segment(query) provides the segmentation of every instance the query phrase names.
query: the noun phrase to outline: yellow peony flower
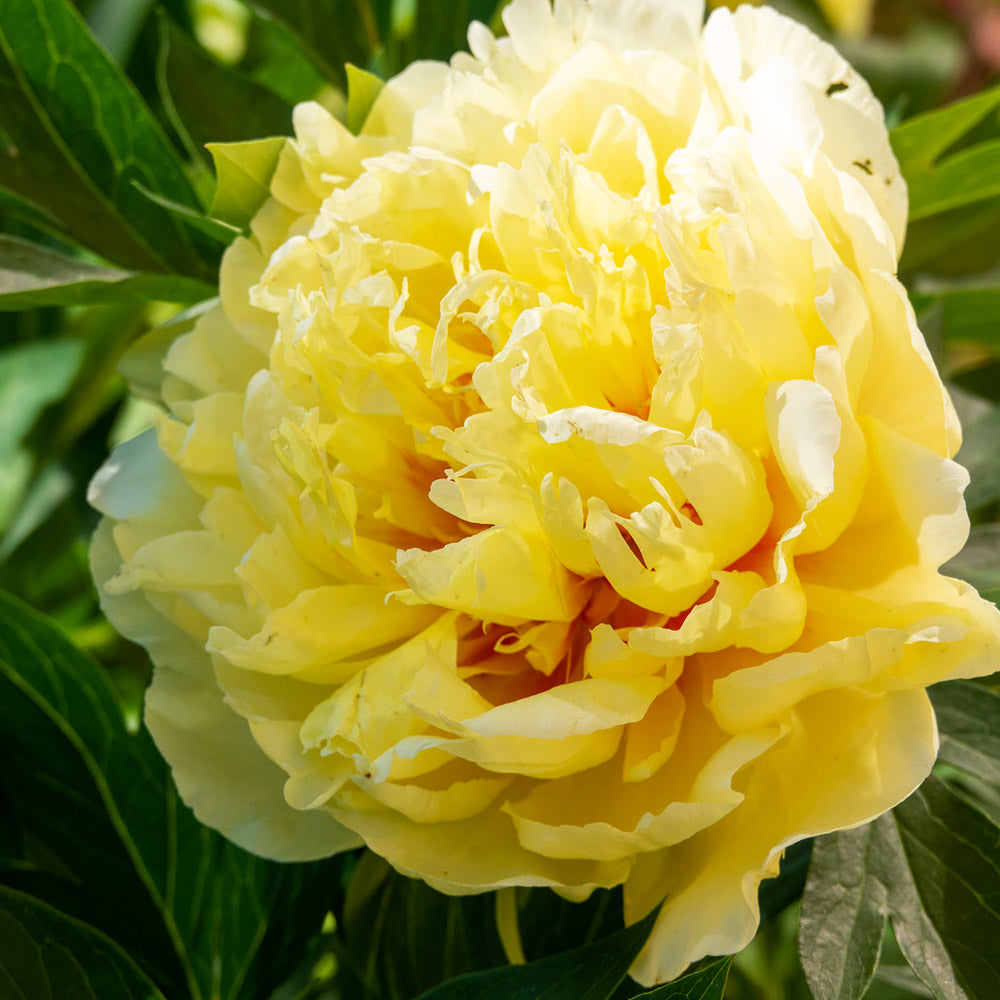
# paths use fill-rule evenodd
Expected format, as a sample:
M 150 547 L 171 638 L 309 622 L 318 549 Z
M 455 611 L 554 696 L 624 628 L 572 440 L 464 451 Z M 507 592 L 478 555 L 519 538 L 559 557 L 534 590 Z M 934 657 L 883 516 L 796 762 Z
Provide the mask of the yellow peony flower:
M 937 572 L 967 538 L 958 424 L 895 273 L 907 199 L 876 100 L 836 51 L 768 8 L 717 9 L 704 25 L 697 0 L 516 0 L 505 13 L 508 39 L 473 24 L 468 55 L 415 64 L 385 86 L 357 137 L 314 103 L 299 106 L 265 206 L 223 259 L 219 302 L 169 345 L 131 361 L 141 383 L 155 384 L 166 409 L 156 428 L 117 449 L 93 483 L 92 500 L 105 515 L 93 545 L 93 567 L 108 617 L 155 661 L 145 718 L 196 815 L 246 848 L 272 858 L 309 859 L 366 843 L 399 869 L 449 893 L 545 885 L 572 899 L 622 883 L 629 923 L 667 900 L 632 973 L 644 984 L 674 977 L 700 956 L 739 950 L 756 931 L 758 886 L 793 841 L 866 822 L 907 796 L 929 772 L 938 742 L 926 685 L 990 672 L 997 662 L 1000 617 L 968 587 Z

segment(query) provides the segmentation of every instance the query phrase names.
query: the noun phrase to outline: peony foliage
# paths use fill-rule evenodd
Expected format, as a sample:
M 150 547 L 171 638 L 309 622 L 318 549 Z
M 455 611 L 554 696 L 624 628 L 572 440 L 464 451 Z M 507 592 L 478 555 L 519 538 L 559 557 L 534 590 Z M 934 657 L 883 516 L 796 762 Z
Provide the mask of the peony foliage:
M 0 775 L 0 972 L 21 996 L 199 997 L 752 996 L 758 988 L 811 997 L 991 997 L 1000 983 L 1000 730 L 996 435 L 998 90 L 908 114 L 905 78 L 870 87 L 837 48 L 865 60 L 872 6 L 827 4 L 798 20 L 762 5 L 704 10 L 700 0 L 515 0 L 452 10 L 373 3 L 207 8 L 116 21 L 61 0 L 1 0 L 1 276 L 12 336 L 0 351 L 5 471 L 0 490 L 0 738 L 6 751 Z M 159 52 L 152 84 L 139 70 L 147 46 Z

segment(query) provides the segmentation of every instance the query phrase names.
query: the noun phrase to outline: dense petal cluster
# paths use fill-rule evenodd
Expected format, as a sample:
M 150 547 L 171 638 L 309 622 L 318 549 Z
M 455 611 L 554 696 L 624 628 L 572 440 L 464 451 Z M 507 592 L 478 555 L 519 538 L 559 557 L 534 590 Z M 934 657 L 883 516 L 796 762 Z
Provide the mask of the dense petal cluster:
M 573 898 L 623 882 L 629 922 L 667 900 L 633 974 L 647 983 L 675 976 L 693 959 L 742 947 L 757 927 L 757 886 L 796 839 L 865 822 L 901 800 L 927 775 L 937 748 L 927 684 L 984 673 L 996 664 L 999 616 L 968 587 L 937 572 L 967 537 L 957 422 L 895 273 L 907 199 L 876 100 L 843 59 L 801 27 L 765 8 L 717 9 L 705 24 L 700 0 L 514 0 L 501 40 L 474 24 L 468 54 L 411 67 L 384 87 L 358 136 L 315 105 L 301 105 L 263 208 L 223 259 L 219 304 L 157 336 L 131 359 L 131 371 L 166 407 L 155 429 L 118 448 L 92 486 L 104 518 L 93 545 L 93 567 L 110 620 L 149 649 L 156 668 L 145 718 L 195 813 L 247 848 L 275 858 L 311 858 L 366 843 L 398 868 L 450 893 L 542 884 Z

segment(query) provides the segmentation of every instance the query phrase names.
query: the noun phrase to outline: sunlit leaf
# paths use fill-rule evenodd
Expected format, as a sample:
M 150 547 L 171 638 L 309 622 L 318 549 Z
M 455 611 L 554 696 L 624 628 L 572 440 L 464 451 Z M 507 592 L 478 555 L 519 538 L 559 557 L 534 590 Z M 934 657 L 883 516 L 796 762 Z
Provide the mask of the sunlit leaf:
M 945 156 L 947 150 L 1000 105 L 1000 86 L 944 108 L 916 116 L 892 130 L 891 140 L 909 189 L 909 214 L 912 222 L 947 211 L 1000 196 L 1000 140 L 985 141 Z
M 1000 140 L 982 143 L 957 153 L 936 164 L 933 169 L 917 172 L 907 176 L 910 202 L 910 219 L 914 221 L 955 208 L 1000 196 Z
M 346 117 L 346 125 L 355 134 L 359 133 L 376 98 L 384 85 L 384 81 L 377 76 L 349 63 L 346 67 L 348 90 L 348 99 Z
M 891 131 L 891 142 L 904 174 L 911 175 L 929 167 L 951 146 L 965 135 L 989 114 L 1000 106 L 1000 87 L 996 87 L 974 96 L 910 118 Z
M 244 142 L 226 143 L 209 143 L 208 148 L 214 161 L 217 178 L 216 190 L 211 209 L 212 215 L 240 229 L 244 229 L 269 196 L 269 183 L 287 140 L 279 136 Z

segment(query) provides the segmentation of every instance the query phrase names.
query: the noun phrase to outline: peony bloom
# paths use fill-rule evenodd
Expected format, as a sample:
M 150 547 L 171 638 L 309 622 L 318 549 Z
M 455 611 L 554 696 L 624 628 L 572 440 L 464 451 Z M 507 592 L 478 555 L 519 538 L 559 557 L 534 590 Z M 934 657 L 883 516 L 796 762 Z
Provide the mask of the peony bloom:
M 105 514 L 93 545 L 93 567 L 109 619 L 150 651 L 155 667 L 145 718 L 196 815 L 246 848 L 272 858 L 309 859 L 363 844 L 448 894 L 545 885 L 570 898 L 622 883 L 628 922 L 667 900 L 632 973 L 644 984 L 673 977 L 700 956 L 739 950 L 756 931 L 758 886 L 793 841 L 866 822 L 907 796 L 929 772 L 938 742 L 926 685 L 992 671 L 998 655 L 999 614 L 970 588 L 937 572 L 967 537 L 957 421 L 895 274 L 907 199 L 876 100 L 833 49 L 768 8 L 717 9 L 704 25 L 701 0 L 516 0 L 506 11 L 507 39 L 472 25 L 469 54 L 412 66 L 385 86 L 357 137 L 315 104 L 302 105 L 270 186 L 271 198 L 223 259 L 219 301 L 168 344 L 135 357 L 130 367 L 166 406 L 155 429 L 118 448 L 92 484 L 93 503 Z

